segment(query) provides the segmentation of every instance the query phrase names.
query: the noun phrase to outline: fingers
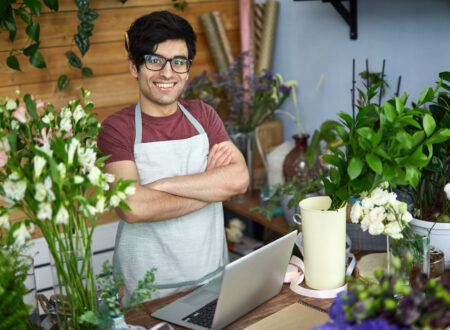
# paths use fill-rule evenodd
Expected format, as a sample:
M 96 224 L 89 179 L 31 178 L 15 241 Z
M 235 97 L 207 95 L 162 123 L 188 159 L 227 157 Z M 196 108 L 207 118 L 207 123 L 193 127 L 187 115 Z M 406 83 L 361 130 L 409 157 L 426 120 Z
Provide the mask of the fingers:
M 215 145 L 211 148 L 208 158 L 207 169 L 208 170 L 219 167 L 229 165 L 232 159 L 232 151 L 229 147 L 225 146 L 221 146 Z

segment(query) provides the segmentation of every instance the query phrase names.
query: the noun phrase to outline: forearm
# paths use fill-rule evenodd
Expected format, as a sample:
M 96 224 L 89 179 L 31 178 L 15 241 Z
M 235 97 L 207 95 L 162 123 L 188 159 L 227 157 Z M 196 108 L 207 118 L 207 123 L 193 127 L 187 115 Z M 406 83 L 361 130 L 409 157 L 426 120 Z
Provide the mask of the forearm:
M 168 178 L 162 179 L 148 185 L 148 187 L 174 195 L 191 199 L 199 200 L 210 203 L 225 200 L 236 194 L 244 193 L 247 188 L 249 180 L 248 171 L 246 166 L 239 163 L 233 163 L 226 166 L 219 167 L 202 173 L 191 175 Z
M 136 184 L 135 183 L 136 191 L 135 195 L 128 197 L 125 201 L 131 209 L 131 211 L 127 211 L 116 207 L 117 214 L 124 220 L 129 223 L 142 222 L 149 222 L 160 221 L 174 218 L 188 214 L 198 210 L 207 205 L 208 203 L 195 199 L 178 196 L 161 191 L 156 190 Z

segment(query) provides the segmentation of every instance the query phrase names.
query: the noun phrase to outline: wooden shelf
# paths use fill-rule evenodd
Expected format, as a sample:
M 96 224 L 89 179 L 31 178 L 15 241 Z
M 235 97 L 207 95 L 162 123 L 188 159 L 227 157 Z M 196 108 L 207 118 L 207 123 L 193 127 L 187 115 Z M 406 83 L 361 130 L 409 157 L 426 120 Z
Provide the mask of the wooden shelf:
M 231 199 L 223 202 L 223 206 L 224 208 L 255 222 L 260 224 L 283 235 L 289 233 L 290 228 L 284 216 L 282 215 L 274 215 L 270 221 L 265 218 L 262 214 L 255 212 L 250 211 L 251 208 L 260 206 L 259 194 L 259 190 L 255 190 L 241 195 L 235 196 Z

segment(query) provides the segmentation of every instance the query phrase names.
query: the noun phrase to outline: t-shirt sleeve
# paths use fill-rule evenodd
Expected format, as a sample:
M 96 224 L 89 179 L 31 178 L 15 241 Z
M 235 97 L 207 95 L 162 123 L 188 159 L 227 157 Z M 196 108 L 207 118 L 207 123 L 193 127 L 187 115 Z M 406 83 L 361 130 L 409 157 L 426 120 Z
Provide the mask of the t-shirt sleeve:
M 210 145 L 210 149 L 216 144 L 226 141 L 231 141 L 226 131 L 223 123 L 221 119 L 215 110 L 210 106 L 202 102 L 201 101 L 202 106 L 202 110 L 206 115 L 205 117 L 207 121 L 204 126 L 209 140 Z
M 104 163 L 109 163 L 117 161 L 128 160 L 134 161 L 134 155 L 133 151 L 134 145 L 134 134 L 135 130 L 130 121 L 124 120 L 125 118 L 117 113 L 104 120 L 102 124 L 104 128 L 99 134 L 98 137 L 97 144 L 103 155 L 103 156 L 112 155 Z

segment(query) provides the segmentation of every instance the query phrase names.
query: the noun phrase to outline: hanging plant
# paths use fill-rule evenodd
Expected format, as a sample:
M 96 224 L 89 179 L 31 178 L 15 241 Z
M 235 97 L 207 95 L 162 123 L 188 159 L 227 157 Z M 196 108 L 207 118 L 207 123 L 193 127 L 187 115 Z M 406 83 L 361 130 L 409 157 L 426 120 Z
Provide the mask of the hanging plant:
M 46 68 L 46 64 L 43 56 L 39 51 L 40 41 L 40 25 L 35 19 L 40 16 L 42 6 L 42 2 L 51 10 L 56 12 L 59 8 L 59 0 L 24 0 L 21 3 L 16 0 L 2 0 L 0 3 L 0 33 L 4 30 L 8 31 L 10 41 L 14 42 L 17 32 L 17 17 L 26 23 L 25 32 L 29 38 L 23 48 L 12 48 L 6 61 L 7 66 L 14 70 L 21 71 L 18 56 L 23 55 L 29 57 L 29 62 L 36 68 Z M 90 43 L 89 39 L 92 35 L 94 27 L 93 21 L 99 17 L 98 13 L 90 7 L 90 0 L 73 0 L 78 9 L 77 14 L 79 21 L 77 32 L 73 37 L 73 41 L 79 50 L 82 58 L 86 54 L 90 47 Z M 65 53 L 70 66 L 80 70 L 83 77 L 88 77 L 93 75 L 92 69 L 83 65 L 82 61 L 77 54 L 70 50 Z M 69 78 L 64 74 L 58 78 L 57 86 L 60 91 L 67 87 L 69 83 Z M 187 4 L 178 3 L 174 5 L 182 5 L 182 11 Z M 124 4 L 127 0 L 117 0 Z

